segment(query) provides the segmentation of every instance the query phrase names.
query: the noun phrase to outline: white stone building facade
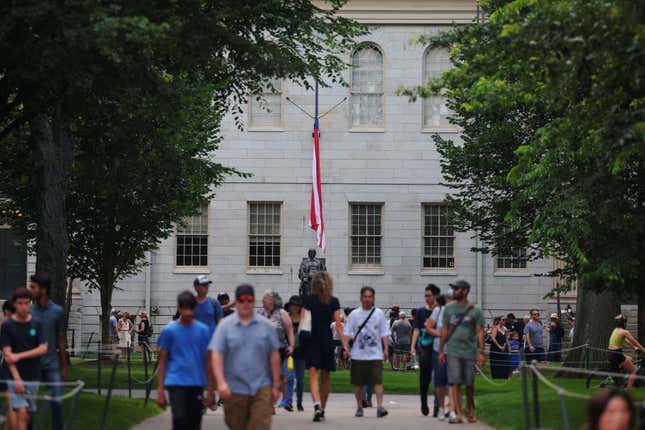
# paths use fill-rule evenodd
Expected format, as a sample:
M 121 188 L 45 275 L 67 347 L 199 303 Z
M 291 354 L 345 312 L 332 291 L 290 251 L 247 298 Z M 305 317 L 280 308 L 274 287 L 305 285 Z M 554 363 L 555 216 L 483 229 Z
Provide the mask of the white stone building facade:
M 335 86 L 320 89 L 320 110 L 322 114 L 347 96 L 347 100 L 320 120 L 322 189 L 328 252 L 319 251 L 335 281 L 335 292 L 343 306 L 357 306 L 359 289 L 364 285 L 375 287 L 377 304 L 383 308 L 396 304 L 407 310 L 422 305 L 424 285 L 432 282 L 447 292 L 449 283 L 464 278 L 472 284 L 471 299 L 483 306 L 487 318 L 510 311 L 520 316 L 535 306 L 546 312 L 554 311 L 554 304 L 542 299 L 552 287 L 552 279 L 534 275 L 547 273 L 552 267 L 551 261 L 525 262 L 514 258 L 499 259 L 469 251 L 476 243 L 471 234 L 453 232 L 445 223 L 445 199 L 448 189 L 442 185 L 439 157 L 431 137 L 434 132 L 458 140 L 458 131 L 447 122 L 447 113 L 438 99 L 413 103 L 395 93 L 398 87 L 419 85 L 428 76 L 446 67 L 446 53 L 410 43 L 413 36 L 441 31 L 451 25 L 469 22 L 477 15 L 475 1 L 356 1 L 351 1 L 343 12 L 369 25 L 370 33 L 360 39 L 365 43 L 347 60 L 356 66 L 345 74 L 349 87 Z M 127 310 L 150 309 L 156 333 L 172 317 L 177 293 L 192 288 L 192 279 L 202 273 L 212 278 L 211 296 L 224 291 L 231 294 L 238 283 L 251 282 L 259 293 L 271 287 L 286 299 L 299 291 L 298 268 L 308 249 L 315 246 L 314 232 L 308 228 L 311 184 L 312 120 L 288 101 L 286 97 L 313 113 L 314 93 L 287 81 L 276 81 L 277 92 L 267 94 L 268 113 L 254 102 L 247 107 L 245 130 L 238 130 L 231 117 L 224 120 L 222 146 L 213 156 L 217 161 L 254 175 L 248 179 L 229 177 L 201 216 L 194 219 L 149 254 L 150 265 L 143 273 L 119 283 L 119 290 L 114 293 L 113 306 Z M 85 336 L 98 330 L 99 295 L 82 291 L 82 330 Z

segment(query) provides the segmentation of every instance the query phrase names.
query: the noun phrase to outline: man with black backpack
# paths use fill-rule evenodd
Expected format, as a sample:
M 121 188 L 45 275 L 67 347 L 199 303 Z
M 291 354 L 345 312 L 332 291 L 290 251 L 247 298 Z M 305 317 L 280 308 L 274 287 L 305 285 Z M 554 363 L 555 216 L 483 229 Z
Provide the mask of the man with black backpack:
M 153 328 L 151 324 L 145 311 L 141 311 L 139 315 L 140 319 L 139 323 L 136 330 L 138 337 L 138 345 L 140 346 L 142 355 L 145 355 L 148 362 L 150 361 L 150 354 L 151 350 L 149 341 L 153 333 Z
M 212 282 L 206 276 L 200 275 L 194 281 L 194 286 L 196 293 L 197 305 L 194 314 L 194 318 L 206 325 L 209 329 L 210 334 L 212 337 L 217 325 L 223 317 L 223 311 L 221 305 L 216 299 L 208 297 L 208 293 L 209 287 Z

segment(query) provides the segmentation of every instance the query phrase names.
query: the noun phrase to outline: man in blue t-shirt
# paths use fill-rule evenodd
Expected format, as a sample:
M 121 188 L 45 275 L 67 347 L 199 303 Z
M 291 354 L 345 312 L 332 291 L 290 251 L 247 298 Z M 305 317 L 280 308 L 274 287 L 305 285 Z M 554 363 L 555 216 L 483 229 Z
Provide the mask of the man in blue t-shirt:
M 197 303 L 194 314 L 194 318 L 204 324 L 209 328 L 210 336 L 214 333 L 217 325 L 223 317 L 223 311 L 219 302 L 215 299 L 208 297 L 209 286 L 212 282 L 204 275 L 196 277 L 193 284 L 197 295 Z
M 66 341 L 65 336 L 64 311 L 62 307 L 50 300 L 48 295 L 51 285 L 51 281 L 49 277 L 41 275 L 33 275 L 30 279 L 30 289 L 33 299 L 33 303 L 30 311 L 32 316 L 41 322 L 43 329 L 43 333 L 48 345 L 47 354 L 41 357 L 41 381 L 49 383 L 48 388 L 50 396 L 55 400 L 49 401 L 52 414 L 52 421 L 51 426 L 52 430 L 62 430 L 64 425 L 63 404 L 59 399 L 62 395 L 62 387 L 59 382 L 67 380 L 67 358 L 65 346 Z
M 165 408 L 167 404 L 164 389 L 168 390 L 172 414 L 173 430 L 200 430 L 204 406 L 208 407 L 214 404 L 213 377 L 207 347 L 211 337 L 208 327 L 200 322 L 195 320 L 194 316 L 197 303 L 195 296 L 189 291 L 184 291 L 177 296 L 177 309 L 180 315 L 178 320 L 170 322 L 162 331 L 157 341 L 160 349 L 158 361 L 158 383 L 157 402 L 160 407 Z M 203 395 L 204 386 L 207 386 L 207 396 L 204 402 Z

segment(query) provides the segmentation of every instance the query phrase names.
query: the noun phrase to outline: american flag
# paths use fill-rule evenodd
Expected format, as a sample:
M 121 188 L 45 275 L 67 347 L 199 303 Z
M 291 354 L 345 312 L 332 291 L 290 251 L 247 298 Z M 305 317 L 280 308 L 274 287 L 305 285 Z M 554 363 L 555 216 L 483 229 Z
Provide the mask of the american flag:
M 318 89 L 316 84 L 316 100 L 315 117 L 313 135 L 312 179 L 312 189 L 311 198 L 310 217 L 309 224 L 312 229 L 316 231 L 317 244 L 325 253 L 326 247 L 323 213 L 322 194 L 320 174 L 320 153 L 319 148 L 320 144 L 319 135 L 318 108 Z

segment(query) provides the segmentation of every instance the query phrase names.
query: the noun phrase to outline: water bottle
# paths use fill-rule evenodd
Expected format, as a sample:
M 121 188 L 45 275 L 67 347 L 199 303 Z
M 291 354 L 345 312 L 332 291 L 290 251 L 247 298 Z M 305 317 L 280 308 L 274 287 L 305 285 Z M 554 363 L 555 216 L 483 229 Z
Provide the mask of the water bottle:
M 293 371 L 294 369 L 294 361 L 292 356 L 289 356 L 287 359 L 287 371 Z

